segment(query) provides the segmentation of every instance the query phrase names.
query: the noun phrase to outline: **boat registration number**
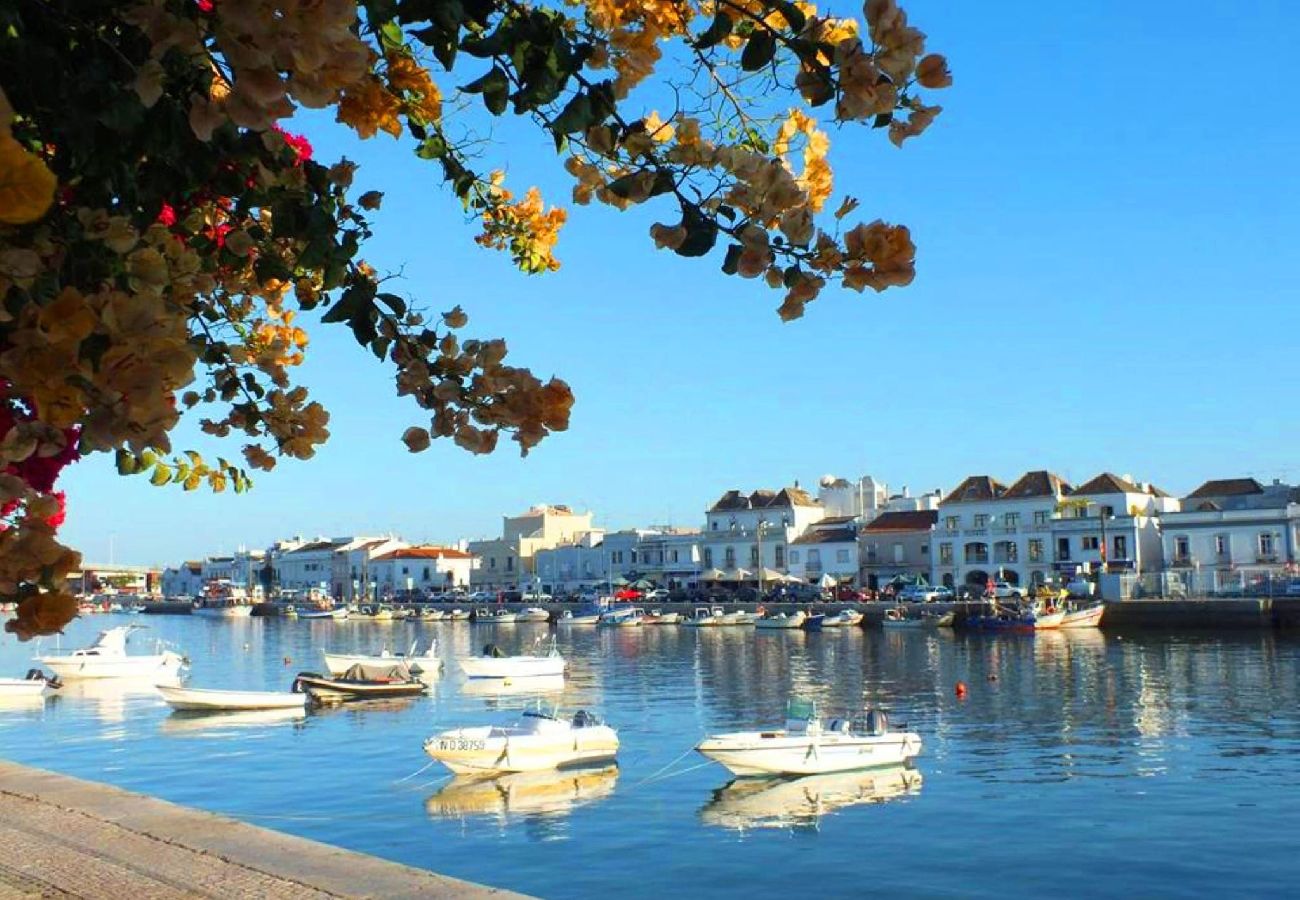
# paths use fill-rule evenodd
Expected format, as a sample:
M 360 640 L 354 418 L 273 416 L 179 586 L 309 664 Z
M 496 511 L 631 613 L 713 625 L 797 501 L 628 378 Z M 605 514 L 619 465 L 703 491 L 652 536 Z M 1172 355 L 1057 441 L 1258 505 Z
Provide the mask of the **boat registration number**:
M 483 750 L 486 746 L 486 741 L 482 740 L 446 739 L 440 739 L 437 744 L 438 750 L 463 751 Z

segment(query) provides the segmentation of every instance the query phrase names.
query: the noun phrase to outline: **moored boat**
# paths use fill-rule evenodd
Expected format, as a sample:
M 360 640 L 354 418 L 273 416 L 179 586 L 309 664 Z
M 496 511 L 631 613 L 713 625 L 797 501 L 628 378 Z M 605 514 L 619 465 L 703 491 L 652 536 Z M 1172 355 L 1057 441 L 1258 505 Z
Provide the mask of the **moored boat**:
M 808 617 L 806 612 L 798 610 L 790 614 L 782 612 L 770 615 L 765 615 L 757 619 L 754 624 L 758 630 L 773 630 L 802 629 Z
M 251 617 L 252 605 L 229 597 L 209 597 L 193 601 L 192 615 L 200 617 L 225 619 Z
M 240 691 L 234 690 L 202 689 L 158 684 L 157 688 L 168 705 L 178 710 L 203 711 L 273 710 L 304 708 L 308 698 L 305 693 L 294 692 Z
M 598 624 L 603 612 L 588 612 L 580 611 L 576 613 L 566 609 L 557 619 L 557 625 L 576 626 L 594 626 Z
M 726 624 L 726 615 L 723 609 L 719 607 L 696 607 L 693 612 L 691 618 L 682 623 L 691 627 L 719 627 Z
M 429 607 L 425 607 L 420 610 L 418 619 L 421 621 L 441 621 L 448 616 L 445 611 Z
M 154 677 L 159 681 L 174 681 L 186 661 L 180 654 L 163 648 L 161 642 L 157 643 L 154 654 L 128 655 L 126 648 L 128 635 L 144 626 L 128 625 L 114 627 L 101 632 L 90 647 L 75 650 L 70 653 L 39 656 L 34 660 L 49 669 L 61 680 L 113 678 L 135 678 Z
M 1060 628 L 1066 614 L 1063 609 L 1057 609 L 1034 602 L 1006 607 L 995 605 L 989 613 L 966 617 L 966 627 L 976 630 L 1024 632 Z
M 645 615 L 643 619 L 643 625 L 673 625 L 682 623 L 685 617 L 682 613 L 676 612 L 666 612 L 656 609 Z
M 407 653 L 394 653 L 385 646 L 376 654 L 333 653 L 322 651 L 327 669 L 331 675 L 341 675 L 356 665 L 375 667 L 382 667 L 398 663 L 405 664 L 413 674 L 426 675 L 437 675 L 441 669 L 443 663 L 437 653 L 437 641 L 433 639 L 423 653 L 418 652 L 418 642 L 413 641 Z
M 38 669 L 30 669 L 24 678 L 0 678 L 0 698 L 29 697 L 42 697 L 46 692 L 59 689 L 62 685 L 58 678 L 51 679 Z
M 396 618 L 393 608 L 383 604 L 361 604 L 354 614 L 350 614 L 349 618 L 355 618 L 365 621 L 392 621 Z
M 519 722 L 504 726 L 492 725 L 452 729 L 430 737 L 424 744 L 425 752 L 457 774 L 489 774 L 546 770 L 578 765 L 587 765 L 613 760 L 620 746 L 616 731 L 591 714 L 580 710 L 569 720 L 539 711 L 526 711 Z
M 471 616 L 471 611 L 458 608 L 454 608 L 447 613 L 447 619 L 454 621 L 462 621 L 469 620 Z
M 486 645 L 482 656 L 460 658 L 459 663 L 464 674 L 470 678 L 516 678 L 564 675 L 566 663 L 553 640 L 550 651 L 544 655 L 506 655 L 494 644 Z
M 316 609 L 303 609 L 298 611 L 298 618 L 307 619 L 322 619 L 339 620 L 348 618 L 349 613 L 347 607 L 334 607 L 336 608 Z
M 516 614 L 516 622 L 549 622 L 550 618 L 550 614 L 546 609 L 539 607 L 528 607 Z
M 791 701 L 788 707 L 785 728 L 720 734 L 707 737 L 695 749 L 708 758 L 720 763 L 737 775 L 809 775 L 901 764 L 921 753 L 921 737 L 911 732 L 890 730 L 885 712 L 870 710 L 861 721 L 837 717 L 824 725 L 813 702 Z
M 822 628 L 845 627 L 856 627 L 861 624 L 863 617 L 863 613 L 853 610 L 845 609 L 836 613 L 825 616 L 822 622 Z
M 1059 627 L 1065 629 L 1098 628 L 1105 610 L 1104 604 L 1098 603 L 1089 606 L 1065 611 Z
M 340 676 L 325 676 L 311 672 L 302 672 L 297 675 L 293 684 L 293 691 L 306 693 L 317 703 L 342 702 L 371 699 L 385 699 L 416 696 L 427 692 L 428 685 L 416 678 L 405 664 L 397 662 L 379 666 L 354 665 Z
M 517 614 L 503 607 L 494 611 L 482 606 L 474 612 L 474 621 L 478 624 L 514 624 L 517 620 Z
M 632 627 L 641 626 L 644 621 L 644 609 L 628 607 L 610 610 L 601 615 L 597 623 L 601 627 Z
M 921 617 L 909 617 L 905 609 L 897 608 L 892 608 L 885 611 L 881 626 L 888 630 L 921 629 L 927 627 L 927 622 Z

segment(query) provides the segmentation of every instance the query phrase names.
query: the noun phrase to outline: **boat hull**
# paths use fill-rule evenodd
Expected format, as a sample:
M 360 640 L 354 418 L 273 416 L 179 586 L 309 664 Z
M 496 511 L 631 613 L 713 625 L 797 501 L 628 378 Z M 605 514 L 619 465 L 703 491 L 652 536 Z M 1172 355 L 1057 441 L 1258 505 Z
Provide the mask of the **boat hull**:
M 158 690 L 169 705 L 177 710 L 208 711 L 265 710 L 300 709 L 304 707 L 308 698 L 306 694 L 298 693 L 196 689 L 159 685 Z
M 156 677 L 160 681 L 171 681 L 176 679 L 184 661 L 175 654 L 166 653 L 157 655 L 120 657 L 72 656 L 55 656 L 37 657 L 36 661 L 50 670 L 55 676 L 64 681 L 89 679 L 138 678 Z
M 591 615 L 575 615 L 558 619 L 556 623 L 560 625 L 581 626 L 595 626 L 599 624 L 600 614 L 593 614 Z
M 39 679 L 30 679 L 0 678 L 0 698 L 15 697 L 38 697 L 43 695 L 48 685 L 46 681 Z
M 331 675 L 338 676 L 343 674 L 354 665 L 378 667 L 400 663 L 405 663 L 412 673 L 437 675 L 441 668 L 441 661 L 438 657 L 420 656 L 410 657 L 402 655 L 372 655 L 323 653 L 326 666 Z
M 244 605 L 236 606 L 217 607 L 213 608 L 207 607 L 193 608 L 191 615 L 199 617 L 221 619 L 246 618 L 252 615 L 252 607 Z
M 721 764 L 738 776 L 767 775 L 812 775 L 898 765 L 919 755 L 922 746 L 920 736 L 909 732 L 889 733 L 882 736 L 822 734 L 816 737 L 801 735 L 766 737 L 756 732 L 712 736 L 695 747 L 701 754 Z
M 344 702 L 371 699 L 386 699 L 418 696 L 424 694 L 428 688 L 425 684 L 418 682 L 379 682 L 345 681 L 305 673 L 299 675 L 295 682 L 295 689 L 300 689 L 308 694 L 312 699 L 322 702 Z
M 607 726 L 596 726 L 572 730 L 561 734 L 491 736 L 492 729 L 483 727 L 451 730 L 431 738 L 425 743 L 425 752 L 457 774 L 489 774 L 549 770 L 574 766 L 586 766 L 612 761 L 616 756 L 620 744 L 616 732 Z
M 1099 627 L 1105 608 L 1099 604 L 1085 609 L 1065 613 L 1059 627 L 1063 629 L 1094 628 Z
M 535 657 L 531 656 L 501 657 L 479 656 L 460 659 L 461 670 L 468 678 L 522 678 L 563 675 L 565 670 L 565 660 L 558 656 Z
M 802 629 L 807 618 L 806 614 L 799 612 L 789 616 L 769 618 L 760 618 L 754 623 L 757 630 L 791 630 Z

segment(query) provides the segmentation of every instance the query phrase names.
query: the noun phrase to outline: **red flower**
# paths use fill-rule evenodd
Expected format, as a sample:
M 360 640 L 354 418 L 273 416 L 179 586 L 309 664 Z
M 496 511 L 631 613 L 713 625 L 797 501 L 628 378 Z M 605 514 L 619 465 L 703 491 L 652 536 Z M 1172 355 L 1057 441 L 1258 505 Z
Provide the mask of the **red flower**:
M 174 208 L 169 204 L 164 202 L 158 216 L 156 221 L 168 227 L 175 225 L 177 218 Z
M 56 529 L 62 525 L 66 519 L 66 496 L 64 492 L 60 491 L 53 494 L 58 504 L 58 509 L 56 513 L 46 519 L 46 523 L 52 528 Z
M 300 165 L 304 162 L 312 159 L 313 149 L 306 136 L 289 133 L 276 124 L 272 129 L 281 134 L 288 146 L 296 152 L 295 165 Z
M 196 0 L 196 5 L 200 12 L 207 14 L 213 13 L 216 4 L 214 0 Z

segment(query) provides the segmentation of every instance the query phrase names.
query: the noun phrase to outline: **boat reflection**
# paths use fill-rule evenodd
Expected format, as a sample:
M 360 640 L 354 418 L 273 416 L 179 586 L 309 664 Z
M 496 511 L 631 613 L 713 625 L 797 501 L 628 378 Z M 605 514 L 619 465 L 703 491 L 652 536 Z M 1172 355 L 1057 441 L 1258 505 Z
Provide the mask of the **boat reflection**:
M 613 792 L 619 773 L 618 765 L 509 774 L 494 778 L 456 777 L 426 801 L 426 811 L 433 818 L 494 817 L 505 823 L 517 817 L 560 817 L 568 815 L 576 808 L 604 798 Z
M 0 712 L 42 710 L 46 704 L 47 694 L 40 693 L 34 694 L 0 694 Z
M 301 722 L 307 714 L 303 708 L 277 709 L 216 712 L 176 710 L 161 721 L 160 730 L 164 734 L 193 736 L 213 733 L 235 728 L 264 727 L 280 724 Z
M 820 817 L 845 807 L 882 802 L 919 791 L 923 780 L 920 772 L 905 765 L 867 770 L 792 778 L 739 778 L 714 791 L 713 797 L 701 810 L 701 819 L 708 825 L 739 830 L 758 828 L 816 828 Z
M 465 696 L 486 697 L 554 693 L 563 691 L 566 683 L 564 675 L 521 677 L 499 679 L 493 678 L 469 679 L 460 684 L 460 693 Z
M 93 705 L 98 718 L 105 722 L 120 722 L 125 720 L 129 706 L 147 703 L 152 700 L 163 702 L 156 686 L 157 679 L 153 676 L 78 680 L 66 682 L 55 694 L 61 702 Z M 164 683 L 180 683 L 176 680 Z

